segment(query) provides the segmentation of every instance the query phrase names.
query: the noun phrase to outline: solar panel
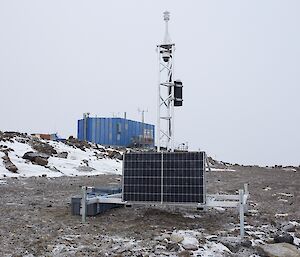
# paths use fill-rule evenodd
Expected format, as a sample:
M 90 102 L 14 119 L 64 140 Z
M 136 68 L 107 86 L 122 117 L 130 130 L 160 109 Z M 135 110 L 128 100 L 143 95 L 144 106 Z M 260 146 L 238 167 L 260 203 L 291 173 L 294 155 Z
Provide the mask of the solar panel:
M 123 178 L 123 200 L 133 202 L 153 202 L 176 203 L 204 203 L 204 190 L 205 152 L 168 152 L 160 153 L 154 152 L 152 153 L 129 153 L 124 155 Z

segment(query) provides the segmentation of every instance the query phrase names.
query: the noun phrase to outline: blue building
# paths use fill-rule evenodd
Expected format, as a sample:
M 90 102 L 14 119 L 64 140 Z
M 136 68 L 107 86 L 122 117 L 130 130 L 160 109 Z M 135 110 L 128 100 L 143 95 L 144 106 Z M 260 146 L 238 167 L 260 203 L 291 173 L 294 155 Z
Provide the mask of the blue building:
M 84 140 L 95 143 L 103 145 L 117 146 L 132 147 L 154 147 L 155 130 L 155 126 L 153 125 L 131 120 L 123 118 L 112 118 L 94 117 L 90 117 L 86 115 L 82 120 L 78 120 L 77 136 L 79 140 Z

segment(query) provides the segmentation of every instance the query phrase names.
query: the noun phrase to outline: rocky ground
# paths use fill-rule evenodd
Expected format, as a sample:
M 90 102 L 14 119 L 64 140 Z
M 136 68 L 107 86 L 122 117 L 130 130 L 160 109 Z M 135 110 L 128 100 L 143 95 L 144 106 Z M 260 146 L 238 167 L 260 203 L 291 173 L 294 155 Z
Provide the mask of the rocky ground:
M 96 186 L 114 186 L 120 184 L 121 177 L 117 175 L 102 175 L 94 176 L 49 178 L 45 177 L 17 178 L 5 178 L 0 181 L 0 246 L 0 256 L 133 256 L 268 256 L 272 256 L 265 247 L 279 246 L 279 251 L 291 247 L 295 254 L 289 256 L 299 256 L 299 250 L 300 226 L 300 196 L 299 192 L 300 176 L 300 169 L 288 168 L 266 168 L 233 166 L 226 171 L 216 171 L 207 173 L 208 187 L 208 193 L 235 193 L 244 183 L 248 183 L 251 196 L 249 215 L 245 218 L 246 224 L 246 238 L 242 241 L 237 239 L 239 231 L 239 221 L 237 211 L 219 208 L 202 211 L 191 208 L 159 208 L 139 206 L 113 209 L 95 217 L 88 217 L 86 224 L 82 224 L 80 216 L 72 216 L 70 209 L 70 198 L 79 193 L 81 185 Z M 276 242 L 287 241 L 291 244 L 267 244 L 274 243 L 274 238 Z

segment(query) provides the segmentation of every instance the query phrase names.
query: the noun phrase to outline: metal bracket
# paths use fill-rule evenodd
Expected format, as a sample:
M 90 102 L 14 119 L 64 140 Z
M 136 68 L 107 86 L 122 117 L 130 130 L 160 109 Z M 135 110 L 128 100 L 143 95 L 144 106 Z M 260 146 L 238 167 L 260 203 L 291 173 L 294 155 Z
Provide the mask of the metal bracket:
M 249 197 L 248 184 L 244 184 L 244 189 L 240 189 L 238 195 L 227 195 L 215 194 L 207 195 L 207 199 L 206 204 L 207 207 L 215 207 L 234 208 L 238 208 L 239 212 L 240 226 L 240 237 L 243 238 L 245 234 L 244 229 L 244 214 L 248 212 L 248 199 Z
M 248 184 L 244 184 L 244 189 L 240 189 L 238 195 L 213 194 L 206 195 L 206 204 L 198 204 L 197 207 L 209 208 L 210 207 L 238 208 L 239 212 L 240 226 L 240 237 L 244 238 L 245 233 L 244 226 L 244 216 L 248 211 L 248 199 L 249 197 Z M 122 198 L 122 193 L 109 195 L 105 196 L 95 196 L 91 198 L 87 198 L 87 189 L 91 189 L 91 187 L 82 186 L 82 196 L 81 207 L 82 223 L 86 222 L 87 205 L 95 203 L 110 203 L 127 205 L 129 202 L 123 201 Z M 129 204 L 135 204 L 131 202 Z M 173 204 L 176 205 L 176 203 Z

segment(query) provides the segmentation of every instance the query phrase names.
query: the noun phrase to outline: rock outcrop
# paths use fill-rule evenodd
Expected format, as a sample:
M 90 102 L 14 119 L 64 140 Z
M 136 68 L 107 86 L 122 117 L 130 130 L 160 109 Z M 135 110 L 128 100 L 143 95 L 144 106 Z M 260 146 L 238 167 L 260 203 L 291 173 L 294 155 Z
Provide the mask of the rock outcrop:
M 48 163 L 48 158 L 51 157 L 47 154 L 43 153 L 39 153 L 30 151 L 25 153 L 22 158 L 30 161 L 34 164 L 36 164 L 42 166 L 46 166 Z
M 13 173 L 19 173 L 17 172 L 18 170 L 18 169 L 11 161 L 8 155 L 5 155 L 2 157 L 5 168 L 9 171 Z

